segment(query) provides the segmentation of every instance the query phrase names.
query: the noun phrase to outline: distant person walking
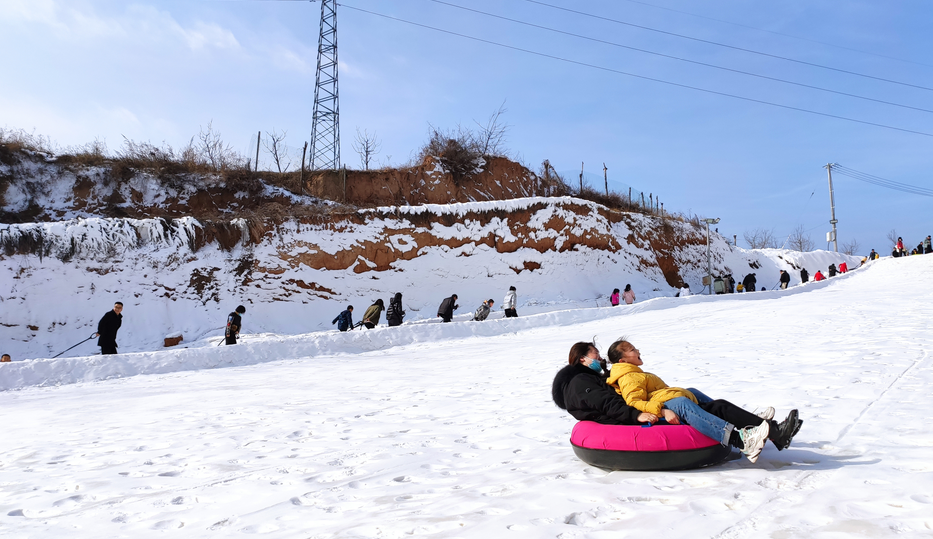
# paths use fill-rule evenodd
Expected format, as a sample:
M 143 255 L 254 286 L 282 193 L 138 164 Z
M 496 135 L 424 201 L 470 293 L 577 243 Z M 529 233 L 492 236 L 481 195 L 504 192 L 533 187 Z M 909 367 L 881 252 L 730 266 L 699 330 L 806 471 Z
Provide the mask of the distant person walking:
M 790 277 L 788 272 L 784 270 L 781 270 L 780 275 L 780 289 L 787 289 L 790 282 Z
M 113 309 L 109 311 L 100 319 L 95 336 L 99 336 L 98 344 L 101 348 L 101 354 L 106 355 L 117 354 L 117 345 L 116 341 L 117 333 L 122 324 L 122 314 L 123 306 L 122 302 L 115 302 Z
M 928 254 L 933 253 L 933 244 L 931 244 L 931 237 L 929 234 L 923 241 L 922 243 L 923 247 L 923 252 L 924 254 Z
M 494 299 L 489 299 L 483 302 L 480 307 L 478 307 L 474 314 L 473 319 L 475 321 L 484 321 L 489 315 L 491 310 L 494 303 Z
M 365 312 L 362 321 L 363 325 L 368 329 L 373 329 L 380 321 L 382 311 L 384 310 L 384 303 L 381 298 L 374 301 L 374 302 Z
M 353 327 L 352 313 L 354 308 L 350 304 L 347 309 L 340 313 L 332 322 L 332 324 L 337 324 L 339 331 L 344 332 Z
M 399 291 L 390 301 L 389 307 L 386 311 L 386 315 L 388 326 L 391 327 L 398 326 L 402 324 L 405 313 L 402 306 L 402 295 Z
M 753 292 L 756 290 L 756 286 L 757 282 L 755 273 L 747 274 L 743 280 L 743 287 L 746 292 Z
M 634 303 L 636 298 L 630 284 L 627 284 L 622 294 L 622 298 L 628 306 Z
M 806 269 L 802 268 L 800 272 L 801 282 L 802 283 L 807 283 L 809 279 L 809 275 Z
M 847 266 L 847 262 L 843 262 L 839 264 L 838 271 L 840 273 L 846 273 L 848 269 Z
M 836 275 L 837 271 L 835 264 L 830 264 L 828 268 L 828 277 L 833 277 Z
M 503 307 L 505 313 L 505 317 L 517 317 L 516 307 L 517 303 L 517 295 L 515 286 L 510 286 L 509 290 L 504 298 Z
M 612 306 L 618 306 L 620 302 L 620 290 L 617 288 L 614 288 L 610 297 L 610 302 Z
M 443 300 L 438 309 L 437 316 L 442 318 L 443 322 L 447 323 L 451 321 L 453 316 L 453 311 L 460 307 L 456 303 L 458 296 L 454 293 L 453 295 Z
M 242 326 L 242 316 L 247 311 L 243 305 L 239 305 L 235 310 L 228 315 L 225 333 L 225 341 L 226 345 L 233 345 L 237 344 L 237 339 Z
M 824 280 L 825 278 L 822 273 L 818 270 L 814 276 L 813 280 L 815 281 L 813 282 L 818 282 Z
M 875 260 L 879 258 L 879 256 L 873 248 L 867 258 L 868 258 L 869 261 Z

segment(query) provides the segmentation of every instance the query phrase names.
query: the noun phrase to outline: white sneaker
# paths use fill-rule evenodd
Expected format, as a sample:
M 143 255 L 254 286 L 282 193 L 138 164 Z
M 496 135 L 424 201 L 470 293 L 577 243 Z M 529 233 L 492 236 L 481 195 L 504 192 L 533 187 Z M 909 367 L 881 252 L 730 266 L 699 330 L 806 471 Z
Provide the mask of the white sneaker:
M 770 406 L 759 412 L 756 408 L 755 414 L 759 417 L 765 420 L 770 420 L 774 418 L 775 413 L 775 409 Z
M 746 455 L 750 462 L 755 463 L 760 455 L 764 445 L 768 439 L 769 431 L 769 425 L 768 421 L 763 421 L 758 427 L 750 427 L 739 430 L 739 435 L 742 440 L 744 447 L 741 452 Z

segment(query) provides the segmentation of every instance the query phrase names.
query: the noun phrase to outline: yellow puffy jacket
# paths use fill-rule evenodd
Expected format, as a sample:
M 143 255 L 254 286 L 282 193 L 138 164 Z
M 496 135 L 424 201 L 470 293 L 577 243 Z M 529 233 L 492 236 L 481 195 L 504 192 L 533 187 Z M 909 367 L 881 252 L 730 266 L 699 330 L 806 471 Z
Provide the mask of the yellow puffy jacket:
M 678 397 L 686 397 L 697 404 L 697 399 L 691 392 L 681 388 L 669 387 L 658 376 L 645 372 L 637 366 L 626 363 L 617 363 L 612 366 L 607 383 L 613 387 L 617 393 L 623 397 L 627 404 L 643 412 L 647 412 L 660 416 L 665 402 Z

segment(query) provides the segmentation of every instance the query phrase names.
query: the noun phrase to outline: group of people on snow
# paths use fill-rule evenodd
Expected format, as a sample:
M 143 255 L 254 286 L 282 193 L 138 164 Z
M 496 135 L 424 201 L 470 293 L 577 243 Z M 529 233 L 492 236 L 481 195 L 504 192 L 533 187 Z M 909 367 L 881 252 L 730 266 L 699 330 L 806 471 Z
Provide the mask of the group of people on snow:
M 931 236 L 929 235 L 908 253 L 906 249 L 902 238 L 898 237 L 892 253 L 892 257 L 898 257 L 912 255 L 933 253 L 933 245 L 931 245 Z
M 768 407 L 756 415 L 726 400 L 714 399 L 693 388 L 686 389 L 668 386 L 660 377 L 642 370 L 643 361 L 639 351 L 624 337 L 612 343 L 608 350 L 608 360 L 601 358 L 594 342 L 578 342 L 571 347 L 567 365 L 558 371 L 552 384 L 552 398 L 556 405 L 570 413 L 576 420 L 618 425 L 653 424 L 662 421 L 672 425 L 687 424 L 706 436 L 725 446 L 737 447 L 751 462 L 756 462 L 765 444 L 769 439 L 779 451 L 788 448 L 803 422 L 794 408 L 781 423 L 774 420 L 774 407 Z
M 386 310 L 386 319 L 389 327 L 398 326 L 402 324 L 405 314 L 402 303 L 402 294 L 399 292 L 391 299 L 387 311 L 382 299 L 376 299 L 373 303 L 365 312 L 363 318 L 358 324 L 354 324 L 352 316 L 354 306 L 349 306 L 332 320 L 332 324 L 337 324 L 337 329 L 342 332 L 361 326 L 372 329 L 379 323 L 382 311 Z M 449 322 L 453 319 L 454 313 L 459 307 L 457 294 L 453 294 L 443 299 L 437 311 L 437 317 L 441 318 L 443 323 Z M 511 286 L 505 297 L 503 304 L 505 317 L 517 317 L 516 307 L 517 299 L 516 287 Z M 473 322 L 486 320 L 493 308 L 495 303 L 493 299 L 487 299 L 477 308 L 472 317 Z
M 630 305 L 634 303 L 636 299 L 635 293 L 632 289 L 630 284 L 626 284 L 624 291 L 621 294 L 621 300 Z M 620 303 L 620 289 L 614 288 L 610 297 L 610 302 L 612 306 L 618 306 Z

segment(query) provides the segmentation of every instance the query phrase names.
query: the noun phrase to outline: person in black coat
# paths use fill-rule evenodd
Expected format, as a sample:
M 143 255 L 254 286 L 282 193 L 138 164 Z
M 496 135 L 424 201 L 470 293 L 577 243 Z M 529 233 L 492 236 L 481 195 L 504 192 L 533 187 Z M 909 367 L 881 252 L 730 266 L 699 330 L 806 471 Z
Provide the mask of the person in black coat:
M 102 355 L 117 354 L 117 346 L 116 339 L 117 333 L 122 324 L 122 313 L 123 306 L 122 302 L 115 302 L 113 309 L 109 311 L 100 319 L 95 336 L 99 336 L 98 344 L 101 348 Z
M 340 313 L 332 322 L 332 324 L 337 324 L 339 331 L 344 332 L 349 330 L 353 326 L 352 313 L 354 308 L 351 304 L 347 309 Z
M 405 312 L 402 306 L 402 295 L 399 291 L 390 301 L 390 304 L 386 312 L 386 318 L 389 327 L 398 326 L 402 323 Z
M 577 343 L 571 349 L 568 364 L 557 373 L 552 384 L 552 399 L 558 407 L 565 410 L 578 420 L 587 420 L 605 424 L 632 425 L 649 422 L 654 415 L 641 412 L 635 408 L 628 406 L 612 387 L 606 384 L 607 373 L 598 358 L 598 353 L 591 343 Z
M 436 316 L 443 318 L 443 322 L 450 322 L 453 316 L 453 311 L 460 307 L 456 303 L 458 296 L 454 293 L 452 296 L 444 299 L 440 305 Z
M 808 282 L 809 279 L 809 275 L 806 269 L 802 268 L 800 272 L 801 282 L 804 283 Z
M 754 292 L 756 289 L 756 278 L 755 273 L 747 274 L 743 280 L 743 287 L 744 291 L 749 292 Z
M 242 320 L 241 315 L 245 313 L 246 309 L 242 304 L 235 309 L 236 310 L 228 315 L 227 323 L 225 331 L 225 340 L 227 345 L 232 345 L 237 344 L 237 338 L 242 325 Z
M 787 289 L 790 282 L 790 277 L 788 271 L 781 270 L 780 279 L 780 289 Z

